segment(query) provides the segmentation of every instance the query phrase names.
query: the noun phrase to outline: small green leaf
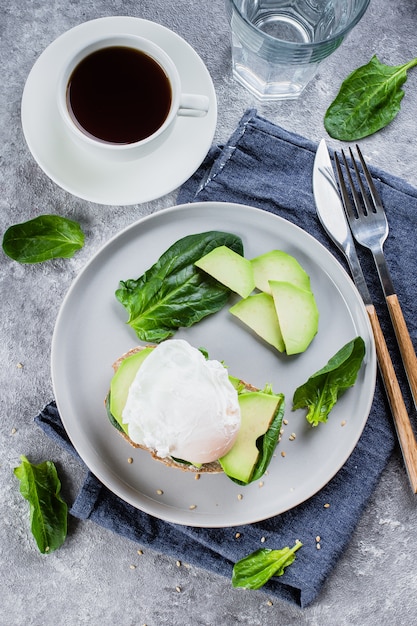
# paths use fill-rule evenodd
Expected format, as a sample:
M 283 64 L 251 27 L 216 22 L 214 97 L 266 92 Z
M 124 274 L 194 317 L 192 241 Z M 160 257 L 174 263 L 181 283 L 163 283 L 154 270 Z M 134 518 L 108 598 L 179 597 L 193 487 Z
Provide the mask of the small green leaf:
M 305 407 L 309 408 L 305 419 L 313 426 L 317 426 L 320 422 L 326 422 L 331 410 L 341 395 L 350 387 L 354 385 L 365 354 L 365 345 L 362 337 L 358 337 L 344 345 L 328 362 L 327 365 L 310 377 L 307 382 L 296 389 L 293 398 L 293 410 Z
M 233 587 L 241 587 L 249 589 L 258 589 L 264 585 L 272 576 L 279 576 L 283 575 L 285 568 L 292 564 L 295 559 L 295 553 L 302 545 L 301 541 L 296 541 L 295 545 L 290 550 L 289 546 L 279 550 L 265 549 L 260 549 L 254 552 L 237 562 L 234 566 L 232 576 L 232 583 Z
M 21 263 L 37 263 L 56 258 L 68 258 L 73 256 L 76 251 L 84 246 L 84 235 L 78 223 L 63 217 L 55 215 L 42 215 L 29 221 L 11 226 L 5 233 L 3 239 L 3 250 L 11 258 Z
M 30 514 L 31 530 L 40 552 L 46 554 L 55 550 L 63 544 L 67 533 L 67 506 L 60 496 L 61 484 L 54 463 L 50 461 L 46 461 L 38 465 L 32 465 L 25 456 L 21 456 L 21 465 L 14 469 L 14 473 L 20 482 L 20 491 L 22 495 L 30 504 Z
M 259 456 L 253 469 L 253 472 L 248 482 L 244 482 L 230 476 L 228 477 L 235 483 L 241 485 L 246 485 L 258 480 L 263 476 L 269 465 L 274 453 L 280 439 L 285 408 L 285 398 L 283 394 L 274 394 L 269 384 L 265 386 L 264 392 L 280 398 L 280 401 L 277 406 L 275 414 L 266 433 L 257 439 L 256 444 L 259 451 Z M 233 378 L 236 382 L 238 394 L 243 393 L 250 393 L 244 385 L 240 388 L 239 381 Z
M 354 141 L 372 134 L 385 127 L 395 118 L 399 111 L 404 92 L 401 88 L 407 79 L 407 70 L 417 65 L 417 57 L 405 64 L 396 66 L 389 66 L 380 62 L 375 54 L 369 63 L 357 69 L 348 76 L 341 85 L 339 93 L 327 110 L 324 119 L 324 126 L 331 137 L 346 141 Z

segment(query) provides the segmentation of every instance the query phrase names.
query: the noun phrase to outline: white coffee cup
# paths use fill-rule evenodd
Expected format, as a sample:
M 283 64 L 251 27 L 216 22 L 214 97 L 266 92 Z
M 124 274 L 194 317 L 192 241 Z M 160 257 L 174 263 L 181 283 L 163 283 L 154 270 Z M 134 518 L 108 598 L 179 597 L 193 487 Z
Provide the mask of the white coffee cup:
M 201 94 L 195 94 L 183 93 L 179 73 L 173 61 L 165 51 L 151 41 L 135 35 L 125 34 L 116 34 L 95 39 L 83 45 L 69 56 L 62 71 L 58 82 L 57 99 L 58 108 L 63 121 L 73 140 L 80 146 L 96 157 L 100 157 L 117 161 L 124 161 L 134 159 L 147 154 L 162 144 L 173 127 L 177 116 L 197 117 L 205 116 L 209 108 L 209 98 Z M 77 119 L 70 101 L 70 87 L 72 79 L 76 74 L 81 63 L 85 61 L 91 62 L 91 55 L 97 52 L 106 51 L 113 48 L 127 48 L 129 55 L 132 50 L 144 55 L 157 63 L 159 72 L 161 68 L 169 84 L 171 96 L 170 103 L 167 99 L 167 114 L 149 134 L 137 140 L 114 141 L 100 136 L 85 126 Z M 144 90 L 144 98 L 148 97 L 152 88 L 152 80 L 150 84 Z M 133 76 L 128 80 L 135 81 Z

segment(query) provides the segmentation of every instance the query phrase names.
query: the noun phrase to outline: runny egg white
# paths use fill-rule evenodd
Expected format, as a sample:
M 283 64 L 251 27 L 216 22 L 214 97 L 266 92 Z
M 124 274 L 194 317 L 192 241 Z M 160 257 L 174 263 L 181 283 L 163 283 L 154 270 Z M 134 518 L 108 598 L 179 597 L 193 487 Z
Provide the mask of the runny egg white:
M 218 360 L 206 360 L 201 352 L 183 340 L 168 340 L 153 349 L 141 365 L 130 387 L 122 418 L 124 423 L 128 425 L 129 436 L 132 441 L 154 450 L 159 457 L 164 458 L 170 456 L 197 464 L 208 463 L 216 460 L 228 452 L 234 444 L 239 430 L 241 419 L 237 392 L 229 380 L 227 370 Z

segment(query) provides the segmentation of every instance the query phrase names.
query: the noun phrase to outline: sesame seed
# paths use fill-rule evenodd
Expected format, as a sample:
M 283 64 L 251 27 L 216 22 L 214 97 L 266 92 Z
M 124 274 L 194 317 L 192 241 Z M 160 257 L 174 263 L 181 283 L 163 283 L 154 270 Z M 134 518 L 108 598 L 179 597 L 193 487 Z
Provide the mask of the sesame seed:
M 290 437 L 289 435 L 289 440 L 292 441 L 296 439 L 296 435 L 295 433 L 291 433 Z
M 325 503 L 324 506 L 324 508 L 329 508 L 330 506 L 330 504 L 329 503 Z
M 286 452 L 285 451 L 281 451 L 281 457 L 285 458 L 284 457 L 286 456 Z
M 317 550 L 320 550 L 321 548 L 321 544 L 318 542 L 316 545 Z
M 237 538 L 240 538 L 241 534 L 240 532 L 236 532 L 235 537 L 235 538 L 239 539 Z
M 23 364 L 20 362 L 19 361 L 16 365 L 17 368 L 19 369 L 23 369 Z
M 14 426 L 11 430 L 11 434 L 13 435 L 16 434 L 17 430 Z
M 176 586 L 176 590 L 179 594 L 181 591 L 181 587 L 180 586 Z
M 270 600 L 267 601 L 267 606 L 273 606 L 273 602 Z
M 191 510 L 195 510 L 197 507 L 197 505 L 193 504 L 189 506 L 190 511 Z
M 341 423 L 341 425 L 342 427 L 346 425 L 346 420 L 343 420 Z
M 243 495 L 242 494 L 238 494 L 237 498 L 238 500 L 242 500 L 243 499 Z
M 264 486 L 264 482 L 262 481 L 259 482 L 259 487 L 262 488 Z
M 284 419 L 283 422 L 284 425 L 288 425 L 288 420 L 286 419 Z
M 266 539 L 265 537 L 261 537 L 261 543 L 265 543 Z
M 140 549 L 138 549 L 137 552 L 138 555 L 143 555 L 143 551 Z
M 199 480 L 200 478 L 200 474 L 196 474 L 195 476 L 195 480 Z
M 127 460 L 129 464 L 132 464 L 133 462 L 133 458 L 131 457 L 130 456 Z
M 158 495 L 163 495 L 163 490 L 159 489 L 156 491 L 157 496 Z
M 317 541 L 315 542 L 320 542 L 321 541 L 321 537 L 318 535 L 315 540 Z
M 131 570 L 135 570 L 136 569 L 136 565 L 132 564 L 131 563 L 130 568 Z
M 181 567 L 181 561 L 177 560 L 176 562 L 176 566 L 179 567 Z

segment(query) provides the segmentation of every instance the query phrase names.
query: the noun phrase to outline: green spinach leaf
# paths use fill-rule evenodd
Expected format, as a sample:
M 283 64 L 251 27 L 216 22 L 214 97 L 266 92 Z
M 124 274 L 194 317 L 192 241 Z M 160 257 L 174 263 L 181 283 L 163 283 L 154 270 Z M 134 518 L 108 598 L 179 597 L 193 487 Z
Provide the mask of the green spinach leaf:
M 303 544 L 297 540 L 295 544 L 290 550 L 289 546 L 279 550 L 265 549 L 260 549 L 237 562 L 234 566 L 232 576 L 232 583 L 233 587 L 241 587 L 249 589 L 260 589 L 272 576 L 281 576 L 287 566 L 291 565 L 295 559 L 295 553 Z
M 265 434 L 260 439 L 257 443 L 260 453 L 258 460 L 256 464 L 251 478 L 251 482 L 259 480 L 264 474 L 268 467 L 277 445 L 279 441 L 285 409 L 284 394 L 277 394 L 281 396 L 281 401 L 276 414 L 270 426 Z
M 305 407 L 309 408 L 305 419 L 313 426 L 317 426 L 320 422 L 326 422 L 331 410 L 345 390 L 354 385 L 365 354 L 365 345 L 362 337 L 357 337 L 344 346 L 328 361 L 327 365 L 310 377 L 306 383 L 296 389 L 293 398 L 293 410 Z
M 21 263 L 37 263 L 56 258 L 68 258 L 73 256 L 76 251 L 84 246 L 84 234 L 77 222 L 55 215 L 42 215 L 29 221 L 11 226 L 5 233 L 3 239 L 3 251 L 11 258 Z
M 197 268 L 193 263 L 218 246 L 225 245 L 243 256 L 243 245 L 241 239 L 233 234 L 215 231 L 185 236 L 175 243 L 160 257 L 158 261 L 139 278 L 120 282 L 119 288 L 116 292 L 116 297 L 129 313 L 128 323 L 135 331 L 140 340 L 158 343 L 170 337 L 179 327 L 189 327 L 206 316 L 220 310 L 226 303 L 230 293 L 229 289 Z
M 61 484 L 54 463 L 50 461 L 46 461 L 38 465 L 32 465 L 25 456 L 21 456 L 21 465 L 14 469 L 14 473 L 20 482 L 20 491 L 22 495 L 30 503 L 30 514 L 31 530 L 41 553 L 49 553 L 60 547 L 66 538 L 68 510 L 67 506 L 60 496 Z
M 259 451 L 259 456 L 249 481 L 245 482 L 239 480 L 233 477 L 229 476 L 232 481 L 240 485 L 247 485 L 260 479 L 265 474 L 275 450 L 279 441 L 285 409 L 285 399 L 283 394 L 274 394 L 269 384 L 263 391 L 280 397 L 280 402 L 277 408 L 276 413 L 266 433 L 257 440 L 256 444 Z M 238 393 L 252 393 L 243 388 L 242 392 L 238 390 Z
M 324 124 L 328 134 L 334 138 L 346 141 L 357 140 L 372 134 L 383 128 L 395 118 L 399 111 L 404 92 L 401 87 L 407 79 L 407 71 L 417 64 L 417 58 L 398 66 L 389 66 L 380 62 L 375 54 L 369 63 L 357 69 L 348 76 L 342 84 L 336 98 L 327 110 L 324 119 Z

